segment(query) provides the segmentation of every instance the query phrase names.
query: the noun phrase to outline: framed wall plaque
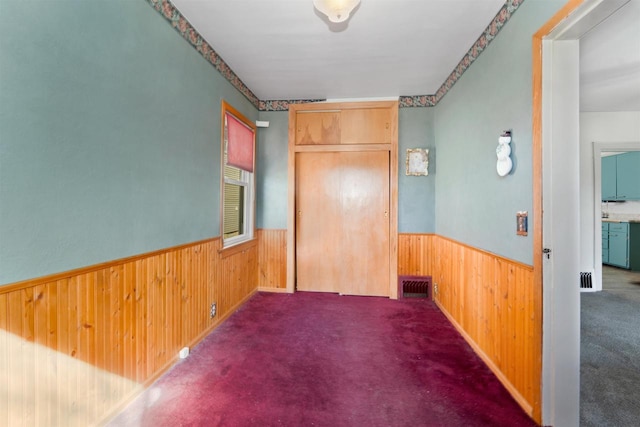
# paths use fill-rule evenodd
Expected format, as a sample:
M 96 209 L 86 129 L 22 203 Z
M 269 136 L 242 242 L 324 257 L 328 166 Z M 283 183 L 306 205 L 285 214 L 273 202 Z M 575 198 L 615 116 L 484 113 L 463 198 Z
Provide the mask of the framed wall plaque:
M 429 149 L 414 148 L 416 149 L 406 149 L 406 175 L 411 176 L 428 176 L 428 157 Z

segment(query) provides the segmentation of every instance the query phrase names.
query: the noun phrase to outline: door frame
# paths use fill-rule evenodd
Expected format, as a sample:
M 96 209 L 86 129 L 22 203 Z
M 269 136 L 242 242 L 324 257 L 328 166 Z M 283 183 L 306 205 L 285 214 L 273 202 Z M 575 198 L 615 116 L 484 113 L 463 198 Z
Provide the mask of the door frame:
M 558 200 L 558 191 L 571 190 L 579 194 L 579 143 L 577 139 L 579 123 L 574 120 L 579 114 L 578 102 L 579 94 L 572 85 L 566 92 L 561 83 L 579 82 L 579 38 L 625 4 L 629 0 L 570 0 L 533 35 L 532 75 L 533 79 L 533 187 L 534 223 L 540 225 L 534 228 L 534 285 L 543 292 L 543 307 L 541 378 L 541 403 L 533 417 L 543 425 L 579 425 L 580 307 L 578 273 L 579 233 L 572 232 L 568 238 L 556 250 L 548 262 L 543 256 L 543 244 L 560 242 L 552 229 L 553 222 L 569 224 L 574 220 L 579 227 L 579 212 L 559 209 L 545 211 L 543 216 L 543 198 Z M 543 164 L 550 167 L 553 160 L 548 154 L 558 148 L 578 157 L 570 161 L 570 168 L 566 173 L 569 183 L 552 182 L 552 177 L 543 175 Z M 553 50 L 562 50 L 571 58 L 554 58 Z M 562 68 L 557 61 L 566 61 L 567 69 Z M 570 140 L 561 139 L 568 134 Z M 561 146 L 573 144 L 567 148 Z
M 621 152 L 640 151 L 640 142 L 593 142 L 593 165 L 594 171 L 593 204 L 594 226 L 593 230 L 594 236 L 593 266 L 594 272 L 594 285 L 592 290 L 580 290 L 583 292 L 593 292 L 602 291 L 602 233 L 600 232 L 602 224 L 601 212 L 602 210 L 602 190 L 601 186 L 602 170 L 601 156 L 602 152 Z
M 306 151 L 336 151 L 339 147 L 339 151 L 389 151 L 389 157 L 389 264 L 389 298 L 396 299 L 398 295 L 397 284 L 397 268 L 398 264 L 397 247 L 398 234 L 397 229 L 398 207 L 398 113 L 399 101 L 372 101 L 370 102 L 342 102 L 334 103 L 328 102 L 293 104 L 289 105 L 288 162 L 288 188 L 286 261 L 287 265 L 286 284 L 286 293 L 295 293 L 296 269 L 295 249 L 296 239 L 296 217 L 295 213 L 296 205 L 296 153 Z M 365 108 L 391 108 L 391 144 L 372 144 L 311 146 L 296 146 L 296 112 L 303 111 L 311 111 L 357 109 Z

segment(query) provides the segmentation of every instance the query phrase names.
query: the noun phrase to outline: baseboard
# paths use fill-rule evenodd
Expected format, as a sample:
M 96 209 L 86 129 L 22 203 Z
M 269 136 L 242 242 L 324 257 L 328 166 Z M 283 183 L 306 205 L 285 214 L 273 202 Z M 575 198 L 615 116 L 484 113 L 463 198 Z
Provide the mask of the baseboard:
M 105 426 L 110 422 L 122 411 L 140 395 L 147 387 L 141 384 L 133 390 L 120 400 L 120 402 L 112 407 L 108 413 L 100 420 L 94 425 L 98 426 Z
M 258 287 L 257 291 L 259 292 L 276 293 L 289 293 L 287 289 L 285 288 L 281 288 L 263 287 Z
M 463 337 L 472 348 L 474 351 L 484 362 L 496 376 L 509 392 L 512 396 L 529 416 L 533 417 L 533 407 L 518 391 L 510 382 L 498 367 L 494 363 L 491 359 L 475 342 L 466 332 L 462 327 L 446 309 L 445 309 L 436 298 L 434 301 L 443 314 Z

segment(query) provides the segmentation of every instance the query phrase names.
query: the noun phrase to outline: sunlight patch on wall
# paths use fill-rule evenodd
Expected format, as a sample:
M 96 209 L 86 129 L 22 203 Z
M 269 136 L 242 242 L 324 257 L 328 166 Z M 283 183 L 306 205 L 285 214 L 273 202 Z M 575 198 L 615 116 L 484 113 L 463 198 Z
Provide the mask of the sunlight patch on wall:
M 62 425 L 71 427 L 92 425 L 104 419 L 112 409 L 125 399 L 142 390 L 142 385 L 127 379 L 102 370 L 74 358 L 20 338 L 0 328 L 0 425 L 16 426 L 20 425 L 41 426 Z

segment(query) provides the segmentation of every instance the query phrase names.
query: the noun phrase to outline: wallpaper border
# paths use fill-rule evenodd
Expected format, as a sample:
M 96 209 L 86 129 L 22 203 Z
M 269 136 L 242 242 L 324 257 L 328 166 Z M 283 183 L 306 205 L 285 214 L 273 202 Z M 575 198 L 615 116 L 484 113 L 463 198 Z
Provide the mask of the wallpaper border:
M 239 91 L 260 111 L 287 111 L 290 104 L 310 103 L 324 101 L 324 99 L 294 100 L 259 100 L 256 96 L 194 28 L 169 0 L 145 0 L 170 23 L 172 27 Z M 399 107 L 403 108 L 418 107 L 434 107 L 445 96 L 463 74 L 493 40 L 508 21 L 524 0 L 507 0 L 491 22 L 472 46 L 463 57 L 435 94 L 427 95 L 412 95 L 399 97 Z
M 244 83 L 208 43 L 204 39 L 169 0 L 145 0 L 170 23 L 173 28 L 194 48 L 226 79 L 240 92 L 258 109 L 261 102 L 257 97 Z
M 525 0 L 507 0 L 491 22 L 480 36 L 460 61 L 448 77 L 435 94 L 431 95 L 400 96 L 400 107 L 434 107 L 443 98 L 454 85 L 462 75 L 480 55 L 497 35 L 513 14 Z

